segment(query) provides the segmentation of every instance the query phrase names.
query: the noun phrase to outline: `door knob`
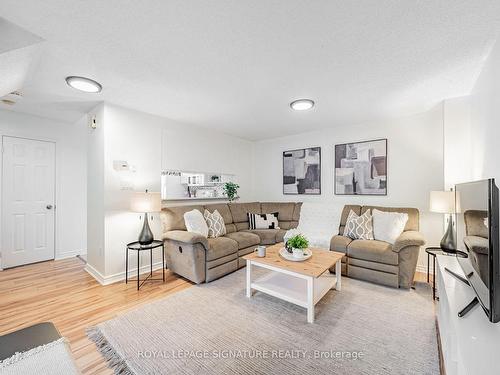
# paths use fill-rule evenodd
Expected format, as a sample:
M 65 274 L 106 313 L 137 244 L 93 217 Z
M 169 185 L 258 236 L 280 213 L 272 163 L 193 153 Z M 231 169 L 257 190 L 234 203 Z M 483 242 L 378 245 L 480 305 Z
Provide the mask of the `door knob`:
M 50 210 L 54 207 L 53 206 L 49 204 L 49 205 L 46 206 L 47 209 Z

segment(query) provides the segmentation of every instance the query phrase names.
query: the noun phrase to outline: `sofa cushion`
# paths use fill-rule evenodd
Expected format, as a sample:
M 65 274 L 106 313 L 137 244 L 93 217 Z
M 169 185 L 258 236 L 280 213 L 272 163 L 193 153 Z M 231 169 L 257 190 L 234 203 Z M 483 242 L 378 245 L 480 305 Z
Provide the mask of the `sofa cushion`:
M 403 233 L 405 225 L 408 220 L 408 213 L 389 212 L 385 212 L 373 209 L 373 232 L 375 240 L 384 241 L 394 245 L 399 236 Z M 363 215 L 367 215 L 368 211 L 363 214 Z
M 353 211 L 358 215 L 362 214 L 361 213 L 361 206 L 357 205 L 345 205 L 342 212 L 341 217 L 339 228 L 339 235 L 343 235 L 348 216 L 351 211 Z
M 292 220 L 298 222 L 300 219 L 301 210 L 303 202 L 298 202 L 296 203 L 295 203 Z
M 242 249 L 256 245 L 260 244 L 260 237 L 257 235 L 253 233 L 242 231 L 241 232 L 237 232 L 226 234 L 226 237 L 230 238 L 234 240 L 238 243 L 238 249 Z
M 249 230 L 247 231 L 255 234 L 259 236 L 260 240 L 260 244 L 267 245 L 271 244 L 275 244 L 277 242 L 276 239 L 279 229 L 257 229 L 253 230 Z
M 238 249 L 238 244 L 235 240 L 222 236 L 224 237 L 210 238 L 208 240 L 207 261 L 211 261 L 231 254 L 237 253 Z
M 249 223 L 247 222 L 244 222 L 240 223 L 236 223 L 234 224 L 236 229 L 236 231 L 241 231 L 250 229 L 249 228 Z
M 226 225 L 228 224 L 232 224 L 233 220 L 231 212 L 229 208 L 228 204 L 220 203 L 222 204 L 213 204 L 205 205 L 204 208 L 210 212 L 211 213 L 213 213 L 216 209 L 219 213 L 223 218 Z
M 284 235 L 286 234 L 287 230 L 283 229 L 278 229 L 278 231 L 276 235 L 276 242 L 284 242 Z
M 261 211 L 260 203 L 256 202 L 250 203 L 232 203 L 228 204 L 234 223 L 248 223 L 248 219 L 247 214 L 249 212 L 256 213 L 260 213 Z M 242 229 L 237 229 L 240 230 Z
M 206 238 L 208 237 L 208 231 L 209 231 L 207 223 L 203 215 L 200 211 L 196 210 L 192 210 L 184 213 L 184 218 L 186 227 L 188 232 L 198 234 Z
M 277 212 L 273 213 L 248 213 L 249 229 L 279 229 L 278 220 L 278 213 Z
M 353 241 L 351 238 L 344 236 L 338 235 L 336 235 L 331 238 L 330 245 L 330 249 L 331 251 L 335 251 L 345 253 L 347 252 L 347 246 Z
M 278 222 L 280 230 L 281 229 L 290 229 L 297 228 L 298 224 L 298 222 L 296 221 L 280 221 Z
M 419 231 L 419 210 L 415 208 L 397 207 L 390 207 L 368 206 L 363 206 L 361 210 L 361 214 L 367 211 L 367 210 L 371 210 L 373 216 L 373 209 L 376 209 L 380 211 L 387 212 L 392 212 L 405 213 L 408 215 L 408 219 L 404 228 L 404 231 L 412 230 L 413 231 Z
M 184 213 L 196 209 L 203 213 L 205 209 L 200 205 L 191 205 L 187 206 L 182 206 L 163 208 L 160 214 L 163 227 L 163 232 L 175 230 L 186 230 L 184 218 Z
M 266 203 L 261 203 L 261 213 L 271 213 L 278 212 L 279 215 L 278 218 L 279 221 L 292 221 L 293 219 L 296 204 L 292 202 L 270 202 Z
M 207 210 L 205 210 L 203 215 L 207 223 L 208 229 L 208 238 L 214 238 L 222 236 L 226 234 L 226 230 L 223 218 L 217 210 L 211 213 Z
M 232 216 L 230 211 L 229 208 L 228 204 L 224 204 L 223 203 L 219 204 L 215 204 L 205 205 L 204 208 L 210 212 L 212 213 L 216 210 L 218 211 L 223 218 L 225 225 L 225 233 L 231 233 L 236 231 L 237 230 L 233 222 Z
M 350 211 L 347 221 L 345 225 L 344 231 L 343 235 L 354 239 L 374 240 L 374 233 L 372 221 L 372 214 L 368 211 L 361 215 L 357 215 L 354 211 Z
M 374 240 L 353 240 L 347 247 L 347 252 L 348 256 L 353 258 L 375 262 L 394 265 L 398 265 L 398 253 L 392 251 L 393 247 L 390 243 Z

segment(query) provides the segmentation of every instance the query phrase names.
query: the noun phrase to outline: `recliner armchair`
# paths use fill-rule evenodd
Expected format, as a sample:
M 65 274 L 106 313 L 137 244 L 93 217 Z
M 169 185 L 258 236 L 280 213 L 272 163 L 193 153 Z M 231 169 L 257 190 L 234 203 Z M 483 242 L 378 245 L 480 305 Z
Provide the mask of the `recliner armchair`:
M 366 280 L 394 287 L 410 288 L 412 285 L 417 263 L 420 247 L 426 243 L 419 231 L 419 211 L 414 208 L 397 208 L 351 205 L 347 205 L 343 208 L 339 230 L 339 234 L 332 237 L 330 244 L 330 250 L 346 254 L 342 260 L 342 274 L 352 277 Z M 408 214 L 408 220 L 403 232 L 393 245 L 386 242 L 374 240 L 356 240 L 343 236 L 345 226 L 349 213 L 352 209 L 356 214 L 361 215 L 367 211 L 374 209 L 389 212 L 399 212 Z

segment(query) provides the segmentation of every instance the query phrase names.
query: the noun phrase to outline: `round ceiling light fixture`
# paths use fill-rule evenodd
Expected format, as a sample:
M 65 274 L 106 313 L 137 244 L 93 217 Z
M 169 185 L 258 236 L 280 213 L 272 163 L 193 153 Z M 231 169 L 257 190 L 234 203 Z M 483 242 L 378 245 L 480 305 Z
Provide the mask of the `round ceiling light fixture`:
M 290 105 L 291 108 L 296 111 L 301 111 L 308 110 L 313 108 L 315 104 L 313 100 L 309 99 L 299 99 L 291 102 Z
M 91 79 L 85 77 L 75 76 L 68 76 L 65 80 L 68 85 L 73 88 L 83 92 L 92 93 L 99 93 L 102 89 L 102 85 L 97 82 Z

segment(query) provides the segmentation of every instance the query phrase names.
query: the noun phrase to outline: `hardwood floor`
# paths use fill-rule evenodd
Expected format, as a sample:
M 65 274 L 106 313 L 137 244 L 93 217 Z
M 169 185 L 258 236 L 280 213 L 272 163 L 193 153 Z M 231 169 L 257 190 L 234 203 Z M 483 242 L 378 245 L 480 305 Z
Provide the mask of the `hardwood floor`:
M 165 283 L 159 282 L 145 283 L 138 292 L 134 282 L 127 284 L 121 282 L 106 286 L 102 286 L 92 277 L 84 271 L 84 262 L 77 257 L 64 260 L 45 262 L 11 269 L 0 272 L 0 335 L 41 322 L 49 321 L 53 322 L 62 335 L 69 339 L 72 351 L 78 366 L 83 374 L 112 374 L 94 345 L 86 336 L 85 328 L 113 318 L 137 306 L 166 296 L 189 287 L 193 284 L 167 270 Z M 415 281 L 426 281 L 426 274 L 416 273 Z M 161 270 L 155 272 L 154 277 L 161 277 Z
M 112 374 L 97 351 L 95 346 L 86 336 L 85 329 L 100 322 L 108 320 L 139 305 L 161 298 L 191 286 L 190 282 L 166 270 L 166 283 L 158 282 L 145 283 L 138 292 L 134 282 L 126 284 L 122 282 L 106 286 L 102 286 L 84 270 L 84 262 L 76 257 L 64 260 L 45 262 L 11 269 L 0 272 L 0 335 L 41 322 L 49 321 L 53 322 L 62 335 L 70 341 L 72 351 L 78 366 L 83 374 Z M 155 272 L 154 277 L 161 277 L 161 270 Z

